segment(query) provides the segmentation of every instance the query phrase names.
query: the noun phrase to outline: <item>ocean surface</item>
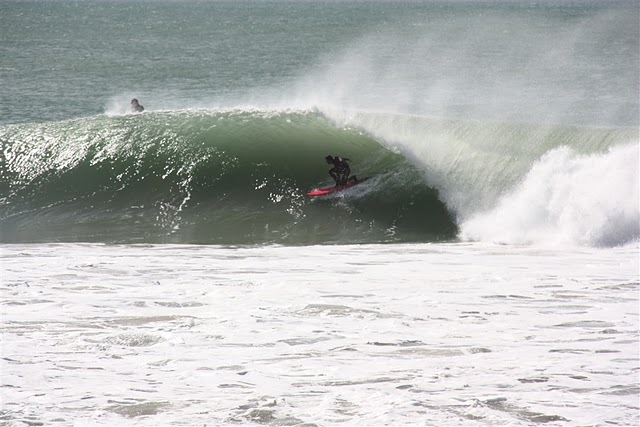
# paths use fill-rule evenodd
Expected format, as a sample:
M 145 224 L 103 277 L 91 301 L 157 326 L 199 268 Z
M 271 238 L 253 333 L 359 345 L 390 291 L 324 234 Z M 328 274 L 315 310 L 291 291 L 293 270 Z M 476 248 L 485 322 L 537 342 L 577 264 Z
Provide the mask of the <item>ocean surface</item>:
M 640 425 L 640 6 L 637 1 L 566 1 L 202 0 L 9 0 L 0 2 L 0 75 L 1 425 L 180 425 L 365 426 L 388 425 Z M 333 184 L 324 156 L 349 157 L 352 173 L 369 181 L 333 196 L 311 199 L 306 192 Z M 141 114 L 129 111 L 134 97 L 146 108 Z

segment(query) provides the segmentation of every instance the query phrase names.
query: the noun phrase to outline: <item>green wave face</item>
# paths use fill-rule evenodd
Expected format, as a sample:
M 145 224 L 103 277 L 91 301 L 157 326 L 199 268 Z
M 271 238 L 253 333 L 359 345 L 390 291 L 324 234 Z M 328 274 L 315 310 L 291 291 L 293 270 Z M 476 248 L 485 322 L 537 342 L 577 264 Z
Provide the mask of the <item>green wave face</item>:
M 0 224 L 3 242 L 79 241 L 132 243 L 155 242 L 231 244 L 300 244 L 432 241 L 453 239 L 458 231 L 452 215 L 438 198 L 438 193 L 425 182 L 423 174 L 403 156 L 385 147 L 371 137 L 355 129 L 336 127 L 321 115 L 311 112 L 232 111 L 159 112 L 111 117 L 103 116 L 52 123 L 5 126 L 0 129 L 3 157 L 0 185 Z M 305 194 L 311 189 L 332 184 L 324 158 L 328 154 L 351 158 L 352 174 L 373 177 L 367 183 L 338 195 L 311 200 Z

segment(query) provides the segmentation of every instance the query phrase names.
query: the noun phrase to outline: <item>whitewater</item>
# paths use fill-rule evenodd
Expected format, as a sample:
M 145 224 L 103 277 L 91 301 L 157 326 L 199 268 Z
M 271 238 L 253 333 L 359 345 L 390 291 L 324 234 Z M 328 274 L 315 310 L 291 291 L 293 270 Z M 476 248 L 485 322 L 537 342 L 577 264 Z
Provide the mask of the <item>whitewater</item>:
M 638 425 L 640 421 L 640 177 L 639 94 L 640 11 L 635 1 L 522 2 L 245 0 L 241 1 L 105 0 L 29 0 L 0 2 L 3 96 L 0 102 L 0 223 L 1 295 L 0 424 L 10 426 L 247 425 L 334 426 Z M 334 195 L 311 200 L 306 192 L 333 184 L 323 157 L 329 154 L 350 158 L 352 173 L 368 182 Z M 145 107 L 143 114 L 130 113 L 129 102 L 135 96 Z

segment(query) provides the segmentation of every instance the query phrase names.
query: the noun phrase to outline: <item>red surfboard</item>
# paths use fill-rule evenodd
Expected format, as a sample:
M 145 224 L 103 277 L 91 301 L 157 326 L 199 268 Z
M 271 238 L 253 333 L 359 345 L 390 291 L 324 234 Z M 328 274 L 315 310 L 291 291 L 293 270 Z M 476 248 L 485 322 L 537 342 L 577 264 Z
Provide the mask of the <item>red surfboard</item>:
M 364 182 L 368 180 L 368 177 L 356 181 L 352 181 L 343 186 L 335 186 L 318 189 L 312 191 L 307 193 L 308 196 L 313 197 L 322 196 L 331 194 L 339 192 L 355 186 Z

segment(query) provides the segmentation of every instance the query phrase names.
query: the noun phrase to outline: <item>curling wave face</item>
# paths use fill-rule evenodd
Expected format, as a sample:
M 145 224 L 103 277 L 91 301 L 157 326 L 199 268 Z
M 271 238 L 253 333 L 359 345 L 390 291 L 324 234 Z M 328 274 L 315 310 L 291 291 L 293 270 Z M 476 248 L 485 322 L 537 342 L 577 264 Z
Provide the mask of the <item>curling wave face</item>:
M 52 123 L 11 125 L 0 128 L 5 164 L 0 182 L 0 221 L 3 242 L 85 241 L 134 243 L 139 242 L 210 243 L 221 244 L 299 244 L 433 241 L 454 239 L 457 233 L 454 218 L 439 199 L 437 191 L 427 185 L 418 169 L 405 158 L 358 130 L 334 126 L 319 113 L 299 111 L 158 111 L 141 115 L 101 116 Z M 323 157 L 328 154 L 338 154 L 353 159 L 352 173 L 374 176 L 366 186 L 320 200 L 311 200 L 304 195 L 309 189 L 332 184 Z

